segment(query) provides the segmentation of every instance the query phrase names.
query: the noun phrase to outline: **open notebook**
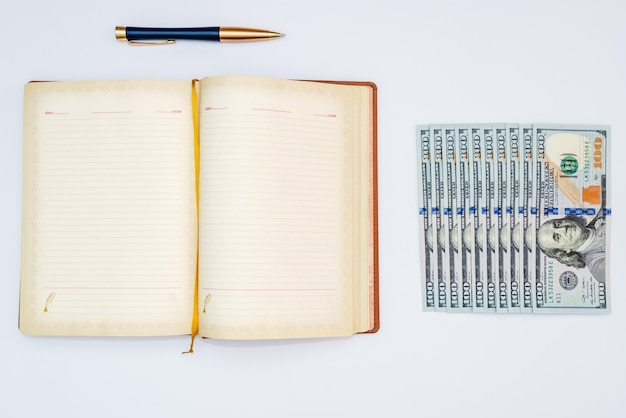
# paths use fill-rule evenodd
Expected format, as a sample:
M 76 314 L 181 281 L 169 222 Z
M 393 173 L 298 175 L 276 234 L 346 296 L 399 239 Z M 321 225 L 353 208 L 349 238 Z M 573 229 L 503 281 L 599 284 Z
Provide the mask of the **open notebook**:
M 26 334 L 61 335 L 161 335 L 196 334 L 206 337 L 240 339 L 339 336 L 378 330 L 378 291 L 376 193 L 376 87 L 371 83 L 310 82 L 239 76 L 220 76 L 191 81 L 101 81 L 28 83 L 25 88 L 22 265 L 19 327 Z

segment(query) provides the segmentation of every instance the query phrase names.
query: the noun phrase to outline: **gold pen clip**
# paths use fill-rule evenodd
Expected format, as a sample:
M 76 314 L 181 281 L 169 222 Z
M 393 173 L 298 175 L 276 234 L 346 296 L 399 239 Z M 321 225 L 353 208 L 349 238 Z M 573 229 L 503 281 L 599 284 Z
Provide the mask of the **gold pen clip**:
M 146 42 L 144 41 L 139 41 L 127 40 L 127 44 L 134 46 L 153 46 L 160 45 L 171 44 L 175 43 L 175 40 L 155 41 Z

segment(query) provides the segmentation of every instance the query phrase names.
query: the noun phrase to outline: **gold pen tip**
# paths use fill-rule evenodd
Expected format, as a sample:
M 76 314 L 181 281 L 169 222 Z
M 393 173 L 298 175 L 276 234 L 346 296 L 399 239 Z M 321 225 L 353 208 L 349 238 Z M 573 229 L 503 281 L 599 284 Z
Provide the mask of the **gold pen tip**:
M 219 33 L 220 35 L 220 42 L 242 42 L 259 41 L 276 39 L 285 36 L 285 34 L 273 31 L 236 27 L 220 27 Z

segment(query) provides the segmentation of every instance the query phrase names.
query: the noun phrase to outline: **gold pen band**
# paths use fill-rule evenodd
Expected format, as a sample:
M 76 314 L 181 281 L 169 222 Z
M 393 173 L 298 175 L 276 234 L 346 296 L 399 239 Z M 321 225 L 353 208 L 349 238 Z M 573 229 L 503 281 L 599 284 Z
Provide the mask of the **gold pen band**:
M 127 42 L 128 42 L 128 39 L 126 37 L 126 27 L 124 26 L 116 26 L 115 29 L 115 36 L 118 41 Z

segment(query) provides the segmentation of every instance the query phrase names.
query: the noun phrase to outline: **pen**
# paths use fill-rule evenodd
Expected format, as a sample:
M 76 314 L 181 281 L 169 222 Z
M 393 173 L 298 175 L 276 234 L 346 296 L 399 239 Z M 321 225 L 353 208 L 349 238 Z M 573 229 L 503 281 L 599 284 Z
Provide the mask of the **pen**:
M 146 45 L 169 44 L 173 43 L 177 40 L 193 40 L 227 42 L 246 42 L 276 39 L 285 35 L 272 31 L 248 28 L 236 27 L 202 27 L 180 28 L 153 28 L 122 26 L 116 26 L 115 31 L 116 39 L 123 42 L 127 42 L 132 45 Z

